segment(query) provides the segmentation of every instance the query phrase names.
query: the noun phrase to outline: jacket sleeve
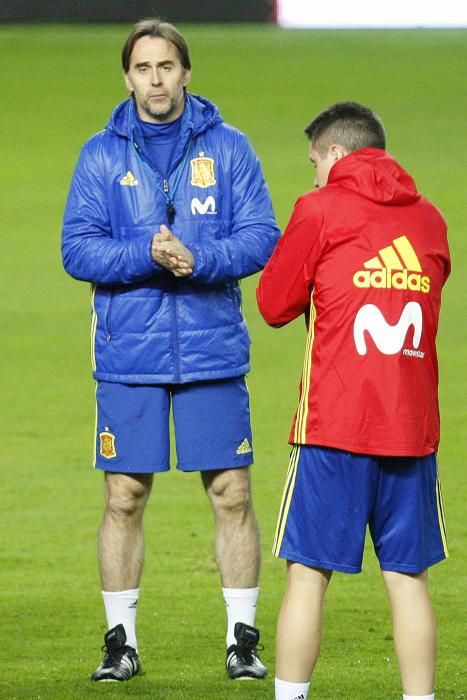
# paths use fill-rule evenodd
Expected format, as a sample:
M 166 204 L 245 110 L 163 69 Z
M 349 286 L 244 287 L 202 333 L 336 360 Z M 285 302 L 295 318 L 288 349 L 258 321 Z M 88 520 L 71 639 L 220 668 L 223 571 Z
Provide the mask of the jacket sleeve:
M 106 182 L 104 170 L 90 152 L 89 145 L 84 145 L 73 175 L 64 215 L 62 234 L 62 258 L 65 269 L 74 278 L 99 284 L 130 284 L 148 277 L 161 270 L 160 266 L 153 261 L 151 254 L 152 235 L 145 235 L 130 241 L 113 240 L 111 224 L 107 203 Z
M 232 162 L 232 222 L 230 235 L 220 239 L 197 242 L 189 246 L 195 260 L 195 266 L 190 278 L 205 284 L 212 284 L 241 279 L 257 272 L 263 268 L 271 255 L 280 236 L 280 231 L 276 223 L 269 193 L 262 172 L 259 160 L 245 137 L 238 132 Z
M 298 200 L 286 229 L 273 254 L 261 275 L 256 294 L 259 309 L 263 317 L 269 325 L 279 327 L 286 324 L 306 312 L 310 304 L 310 299 L 316 267 L 321 251 L 321 226 L 318 218 L 311 209 L 308 197 L 303 197 Z

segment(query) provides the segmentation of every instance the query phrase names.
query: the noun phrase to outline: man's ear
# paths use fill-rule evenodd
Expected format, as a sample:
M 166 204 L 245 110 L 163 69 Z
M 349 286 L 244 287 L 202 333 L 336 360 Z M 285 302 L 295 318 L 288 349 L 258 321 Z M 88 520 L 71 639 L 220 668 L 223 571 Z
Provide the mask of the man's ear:
M 126 87 L 127 88 L 129 92 L 133 92 L 133 88 L 130 82 L 128 74 L 129 73 L 123 72 L 123 77 Z
M 192 73 L 191 69 L 184 69 L 184 74 L 182 83 L 185 88 L 188 86 L 191 80 Z
M 332 144 L 329 149 L 329 153 L 333 162 L 336 162 L 343 158 L 344 156 L 348 155 L 348 151 L 342 146 L 338 144 Z

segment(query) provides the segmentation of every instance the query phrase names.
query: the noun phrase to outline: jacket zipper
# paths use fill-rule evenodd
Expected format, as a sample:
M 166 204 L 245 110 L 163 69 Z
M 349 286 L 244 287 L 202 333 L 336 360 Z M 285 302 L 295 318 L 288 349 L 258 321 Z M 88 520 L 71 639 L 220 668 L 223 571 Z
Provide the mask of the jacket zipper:
M 171 314 L 173 338 L 174 362 L 174 372 L 175 380 L 178 384 L 180 380 L 179 350 L 177 312 L 176 309 L 176 302 L 177 280 L 173 280 L 173 289 L 171 297 Z M 162 187 L 158 186 L 164 195 L 166 200 L 166 211 L 169 224 L 173 224 L 173 218 L 175 214 L 175 209 L 173 205 L 173 200 L 170 196 L 170 186 L 169 179 L 165 178 L 162 182 Z M 182 172 L 190 150 L 191 137 L 185 145 L 185 152 L 173 165 L 170 174 L 176 171 L 182 163 L 179 175 L 174 185 L 174 195 L 178 186 Z M 153 167 L 151 163 L 146 160 L 139 146 L 132 138 L 132 142 L 136 151 L 143 162 L 157 176 L 158 174 Z M 111 341 L 110 314 L 110 303 L 107 318 L 107 323 L 108 333 L 107 340 Z
M 173 286 L 173 290 L 171 296 L 171 312 L 172 320 L 173 342 L 174 364 L 174 373 L 175 381 L 177 384 L 180 380 L 179 349 L 178 332 L 178 326 L 176 304 L 177 281 L 174 278 Z

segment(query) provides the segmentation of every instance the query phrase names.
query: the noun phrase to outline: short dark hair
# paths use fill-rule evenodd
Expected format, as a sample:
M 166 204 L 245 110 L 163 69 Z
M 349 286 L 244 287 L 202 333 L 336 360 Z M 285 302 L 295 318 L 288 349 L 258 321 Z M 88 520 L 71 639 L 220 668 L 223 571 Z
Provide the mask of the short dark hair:
M 370 109 L 356 102 L 343 102 L 335 104 L 318 114 L 306 128 L 305 132 L 316 149 L 323 154 L 334 144 L 343 146 L 349 152 L 369 147 L 386 149 L 386 137 L 384 128 L 381 119 Z
M 158 18 L 147 18 L 139 21 L 135 24 L 122 49 L 122 66 L 125 73 L 129 71 L 131 56 L 135 44 L 141 37 L 148 36 L 158 38 L 162 38 L 173 44 L 177 49 L 183 68 L 187 70 L 191 69 L 188 46 L 184 38 L 176 28 L 172 24 L 162 21 Z

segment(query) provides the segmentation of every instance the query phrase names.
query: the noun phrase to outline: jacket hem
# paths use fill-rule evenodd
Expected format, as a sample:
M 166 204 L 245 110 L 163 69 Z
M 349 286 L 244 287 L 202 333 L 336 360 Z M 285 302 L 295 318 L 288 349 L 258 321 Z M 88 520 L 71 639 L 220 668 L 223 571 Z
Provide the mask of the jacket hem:
M 226 370 L 212 371 L 214 370 L 183 373 L 177 377 L 173 374 L 116 374 L 101 372 L 97 371 L 93 373 L 93 378 L 98 381 L 126 384 L 179 384 L 208 381 L 212 381 L 243 376 L 249 372 L 250 368 L 249 363 L 235 368 L 230 368 Z
M 383 447 L 380 445 L 352 445 L 348 443 L 343 444 L 337 441 L 329 441 L 317 439 L 313 440 L 308 440 L 305 442 L 295 441 L 291 435 L 288 442 L 292 445 L 301 445 L 313 447 L 323 447 L 352 453 L 372 456 L 393 457 L 408 457 L 417 458 L 426 456 L 437 453 L 438 448 L 438 444 L 434 445 L 422 446 L 423 447 L 393 445 Z

